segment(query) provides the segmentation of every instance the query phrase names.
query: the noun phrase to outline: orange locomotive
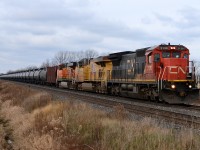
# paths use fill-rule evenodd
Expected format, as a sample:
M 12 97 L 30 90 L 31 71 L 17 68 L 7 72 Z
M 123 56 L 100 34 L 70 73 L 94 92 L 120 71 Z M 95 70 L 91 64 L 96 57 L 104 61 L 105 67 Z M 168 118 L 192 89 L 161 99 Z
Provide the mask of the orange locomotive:
M 75 63 L 77 62 L 73 62 L 71 63 L 59 65 L 57 72 L 56 86 L 57 84 L 58 88 L 61 82 L 65 82 L 67 83 L 67 87 L 71 89 L 71 88 L 75 88 L 75 85 L 73 83 L 75 82 L 73 82 L 75 79 L 75 69 L 77 64 Z
M 97 58 L 91 59 L 83 59 L 76 63 L 72 63 L 74 64 L 72 68 L 70 65 L 71 63 L 64 65 L 63 64 L 57 72 L 58 72 L 57 79 L 57 83 L 63 82 L 67 83 L 67 87 L 71 89 L 84 90 L 102 93 L 107 93 L 107 72 L 109 72 L 110 73 L 112 69 L 112 62 L 106 57 L 108 56 L 102 56 Z

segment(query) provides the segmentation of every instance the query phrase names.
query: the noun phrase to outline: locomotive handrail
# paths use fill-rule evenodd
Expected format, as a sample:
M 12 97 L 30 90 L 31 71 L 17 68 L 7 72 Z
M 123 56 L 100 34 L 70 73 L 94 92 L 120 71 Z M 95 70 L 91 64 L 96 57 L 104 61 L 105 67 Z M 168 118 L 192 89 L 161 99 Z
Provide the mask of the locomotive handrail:
M 163 82 L 163 78 L 165 73 L 166 68 L 170 66 L 166 66 L 164 69 L 161 80 L 161 90 L 162 88 L 163 84 L 162 86 Z
M 191 69 L 192 77 L 193 81 L 195 78 L 195 67 L 193 66 L 186 66 L 186 71 L 187 73 L 187 69 Z M 189 70 L 188 72 L 190 72 Z
M 159 66 L 158 68 L 160 68 L 160 72 L 158 78 L 158 93 L 160 89 L 160 80 L 159 82 L 161 74 L 162 70 L 163 69 Z M 162 82 L 162 81 L 161 80 L 161 82 Z

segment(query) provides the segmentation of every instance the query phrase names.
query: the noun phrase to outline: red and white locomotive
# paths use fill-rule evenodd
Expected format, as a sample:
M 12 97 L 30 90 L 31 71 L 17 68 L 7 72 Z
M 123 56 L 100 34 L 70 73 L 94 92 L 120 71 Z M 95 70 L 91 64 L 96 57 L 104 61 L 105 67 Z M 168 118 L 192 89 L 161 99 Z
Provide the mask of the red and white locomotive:
M 157 82 L 157 87 L 159 95 L 159 99 L 165 101 L 169 103 L 180 103 L 182 102 L 186 104 L 190 103 L 196 100 L 198 100 L 199 96 L 199 91 L 196 87 L 195 67 L 194 66 L 193 62 L 189 60 L 189 50 L 185 47 L 181 45 L 173 45 L 167 44 L 169 45 L 160 45 L 152 49 L 148 49 L 146 52 L 146 61 L 145 74 L 149 74 L 148 79 L 150 79 L 155 75 Z
M 181 45 L 171 45 L 162 44 L 156 46 L 139 49 L 132 52 L 126 52 L 110 54 L 108 57 L 112 60 L 113 64 L 112 75 L 112 79 L 108 81 L 108 90 L 115 95 L 120 95 L 137 98 L 149 99 L 155 101 L 164 101 L 171 104 L 176 104 L 180 103 L 185 104 L 190 104 L 194 102 L 199 100 L 199 91 L 196 86 L 195 68 L 193 62 L 189 60 L 189 50 L 185 46 Z

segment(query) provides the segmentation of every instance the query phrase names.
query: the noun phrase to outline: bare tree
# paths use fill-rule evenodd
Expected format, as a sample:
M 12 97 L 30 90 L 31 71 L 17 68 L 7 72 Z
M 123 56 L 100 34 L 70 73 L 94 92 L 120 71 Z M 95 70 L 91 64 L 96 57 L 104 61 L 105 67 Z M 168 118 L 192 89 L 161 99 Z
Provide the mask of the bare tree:
M 194 65 L 195 69 L 195 72 L 196 76 L 200 76 L 200 62 L 195 60 L 193 60 Z
M 65 51 L 59 51 L 54 57 L 52 62 L 53 62 L 54 65 L 57 65 L 62 64 L 67 62 L 67 52 Z
M 9 73 L 7 74 L 15 72 L 11 70 L 10 70 L 6 72 Z
M 50 61 L 49 59 L 46 59 L 46 61 L 42 63 L 41 68 L 51 67 L 49 66 L 51 66 Z
M 195 60 L 193 60 L 195 68 L 196 82 L 198 88 L 200 88 L 200 62 Z
M 92 49 L 89 49 L 85 51 L 84 54 L 85 58 L 89 59 L 94 58 L 99 56 L 98 52 Z
M 77 52 L 69 51 L 61 51 L 59 52 L 55 55 L 55 56 L 52 61 L 53 65 L 57 65 L 66 63 L 75 61 L 77 59 L 77 55 L 78 53 Z
M 75 51 L 77 52 L 73 52 L 75 53 L 75 57 L 74 61 L 77 62 L 84 58 L 85 58 L 84 51 Z
M 76 61 L 77 53 L 78 52 L 70 51 L 66 51 L 67 55 L 67 62 L 72 62 Z
M 24 69 L 22 70 L 31 70 L 39 68 L 36 66 L 29 66 Z
M 75 62 L 79 61 L 84 58 L 90 59 L 98 56 L 98 52 L 94 50 L 90 49 L 89 50 L 83 51 L 62 51 L 58 52 L 52 60 L 52 64 L 54 65 L 58 65 L 71 62 Z

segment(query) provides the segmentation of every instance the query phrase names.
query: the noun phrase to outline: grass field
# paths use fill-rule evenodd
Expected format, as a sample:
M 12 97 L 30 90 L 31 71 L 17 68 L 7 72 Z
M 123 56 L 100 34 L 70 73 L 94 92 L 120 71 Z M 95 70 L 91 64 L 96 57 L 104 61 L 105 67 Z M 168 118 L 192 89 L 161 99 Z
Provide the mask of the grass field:
M 109 113 L 95 109 L 84 103 L 78 103 L 71 101 L 62 102 L 54 101 L 48 93 L 39 91 L 9 83 L 0 81 L 0 149 L 8 149 L 9 145 L 5 137 L 6 135 L 11 141 L 12 149 L 30 150 L 34 149 L 41 150 L 52 149 L 52 150 L 75 149 L 84 149 L 117 150 L 125 150 L 129 149 L 140 150 L 185 150 L 192 149 L 200 150 L 200 136 L 195 133 L 191 130 L 185 129 L 178 131 L 174 129 L 168 129 L 159 127 L 156 123 L 149 118 L 145 118 L 140 121 L 132 121 L 128 119 L 126 110 L 121 106 L 115 106 L 112 112 Z

